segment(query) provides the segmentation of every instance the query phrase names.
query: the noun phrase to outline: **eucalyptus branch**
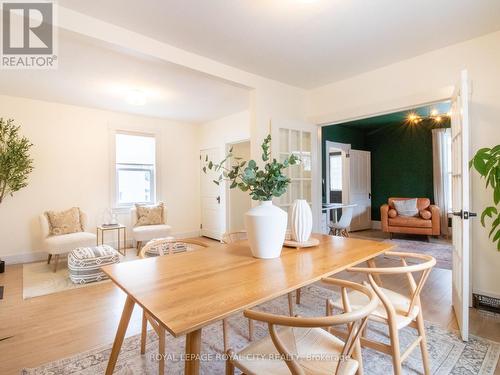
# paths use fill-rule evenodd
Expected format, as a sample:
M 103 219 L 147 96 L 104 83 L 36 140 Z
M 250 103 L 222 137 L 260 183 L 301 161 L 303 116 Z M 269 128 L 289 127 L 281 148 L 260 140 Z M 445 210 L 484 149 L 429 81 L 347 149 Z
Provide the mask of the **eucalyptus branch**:
M 290 178 L 283 174 L 283 170 L 292 165 L 298 164 L 299 160 L 298 156 L 293 154 L 289 156 L 281 163 L 274 159 L 271 160 L 270 148 L 271 144 L 271 137 L 269 134 L 264 140 L 261 146 L 262 152 L 262 159 L 265 163 L 263 169 L 259 168 L 254 160 L 244 161 L 238 157 L 234 157 L 232 148 L 222 161 L 215 163 L 206 157 L 203 169 L 204 173 L 211 171 L 215 173 L 219 173 L 217 178 L 213 182 L 218 185 L 222 182 L 225 181 L 230 183 L 230 189 L 238 188 L 242 191 L 248 191 L 253 200 L 257 200 L 261 201 L 270 200 L 274 197 L 278 197 L 284 194 L 288 185 L 290 182 Z M 226 167 L 227 161 L 233 158 L 235 162 L 229 167 Z

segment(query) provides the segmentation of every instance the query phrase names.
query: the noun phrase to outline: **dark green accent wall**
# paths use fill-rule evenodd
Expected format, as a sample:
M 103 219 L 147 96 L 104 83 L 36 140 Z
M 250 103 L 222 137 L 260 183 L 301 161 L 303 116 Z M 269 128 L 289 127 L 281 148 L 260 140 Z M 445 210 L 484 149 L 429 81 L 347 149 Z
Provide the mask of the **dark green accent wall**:
M 385 127 L 380 131 L 372 134 L 368 133 L 366 137 L 366 142 L 371 153 L 372 205 L 372 220 L 380 220 L 380 206 L 387 202 L 388 197 L 429 197 L 433 203 L 433 187 L 432 130 L 432 124 L 425 122 L 416 125 L 398 124 L 391 126 Z
M 431 129 L 437 126 L 431 121 L 423 121 L 419 124 L 411 125 L 400 122 L 380 125 L 375 128 L 368 126 L 366 130 L 340 125 L 323 127 L 322 133 L 323 155 L 323 173 L 325 173 L 325 140 L 351 144 L 352 149 L 371 151 L 371 164 L 372 220 L 380 220 L 380 206 L 385 203 L 389 197 L 429 197 L 433 203 L 432 137 Z M 442 125 L 449 128 L 449 123 Z

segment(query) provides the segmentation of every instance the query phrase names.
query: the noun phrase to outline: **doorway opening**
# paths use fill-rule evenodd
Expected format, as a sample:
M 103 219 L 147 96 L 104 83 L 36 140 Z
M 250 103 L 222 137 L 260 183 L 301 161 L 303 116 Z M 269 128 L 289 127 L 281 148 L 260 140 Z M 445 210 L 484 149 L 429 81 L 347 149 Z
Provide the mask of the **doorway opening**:
M 325 186 L 331 172 L 325 167 L 327 163 L 326 142 L 331 141 L 347 143 L 353 148 L 367 149 L 372 155 L 370 166 L 372 176 L 370 189 L 372 224 L 371 230 L 356 232 L 362 238 L 364 233 L 370 239 L 388 241 L 393 232 L 406 237 L 396 239 L 396 250 L 431 254 L 437 259 L 437 266 L 432 272 L 442 273 L 450 282 L 439 282 L 440 287 L 444 284 L 440 301 L 435 302 L 443 305 L 447 299 L 454 311 L 458 328 L 464 341 L 468 341 L 469 309 L 471 300 L 469 238 L 469 177 L 468 170 L 469 148 L 469 124 L 468 105 L 470 93 L 467 71 L 463 70 L 450 101 L 435 102 L 409 110 L 324 126 L 321 129 L 323 153 L 323 218 L 328 207 L 329 186 Z M 408 215 L 401 215 L 402 206 L 412 206 L 414 200 L 416 213 Z M 400 122 L 396 127 L 386 121 L 393 116 Z M 453 229 L 453 238 L 450 242 L 450 224 Z M 412 200 L 401 205 L 405 198 Z M 431 213 L 421 212 L 424 207 Z M 400 204 L 395 205 L 395 197 Z
M 250 196 L 247 192 L 244 192 L 239 189 L 229 189 L 226 183 L 226 232 L 233 232 L 245 230 L 244 218 L 244 214 L 250 209 L 252 204 Z M 235 143 L 227 144 L 227 150 L 232 149 L 233 158 L 229 159 L 228 162 L 230 166 L 236 162 L 235 157 L 238 157 L 244 160 L 251 160 L 250 140 Z

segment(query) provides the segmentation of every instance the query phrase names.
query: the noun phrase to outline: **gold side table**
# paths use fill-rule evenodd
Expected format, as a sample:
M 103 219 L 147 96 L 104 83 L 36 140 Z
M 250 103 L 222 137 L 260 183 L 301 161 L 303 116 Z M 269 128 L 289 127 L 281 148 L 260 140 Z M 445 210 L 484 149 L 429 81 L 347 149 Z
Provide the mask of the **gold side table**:
M 117 235 L 118 241 L 118 247 L 117 249 L 122 255 L 126 256 L 126 226 L 121 224 L 117 224 L 115 225 L 101 225 L 97 226 L 96 232 L 97 236 L 97 245 L 104 244 L 104 233 L 107 231 L 117 231 L 118 237 Z M 121 246 L 120 237 L 122 230 L 123 232 L 123 247 Z M 100 237 L 100 242 L 99 240 Z

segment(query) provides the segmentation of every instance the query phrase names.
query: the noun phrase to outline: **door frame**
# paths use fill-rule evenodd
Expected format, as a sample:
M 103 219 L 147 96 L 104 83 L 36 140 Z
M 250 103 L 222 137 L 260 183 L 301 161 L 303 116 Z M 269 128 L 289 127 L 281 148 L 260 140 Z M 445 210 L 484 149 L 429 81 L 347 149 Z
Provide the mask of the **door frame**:
M 225 205 L 224 216 L 225 214 L 224 225 L 224 231 L 228 233 L 230 226 L 230 184 L 224 182 L 224 190 L 223 188 L 224 195 L 223 200 Z M 251 148 L 251 138 L 246 138 L 248 139 L 244 139 L 233 141 L 226 143 L 224 147 L 225 152 L 226 156 L 232 146 L 235 145 L 247 142 L 250 144 L 250 150 Z M 226 163 L 227 166 L 231 165 L 229 159 Z
M 329 170 L 330 166 L 329 151 L 330 148 L 336 148 L 341 150 L 342 154 L 342 204 L 348 204 L 349 202 L 350 172 L 350 168 L 348 155 L 351 149 L 351 144 L 330 141 L 326 141 L 325 144 L 325 179 L 325 185 L 326 203 L 330 203 L 330 175 Z

